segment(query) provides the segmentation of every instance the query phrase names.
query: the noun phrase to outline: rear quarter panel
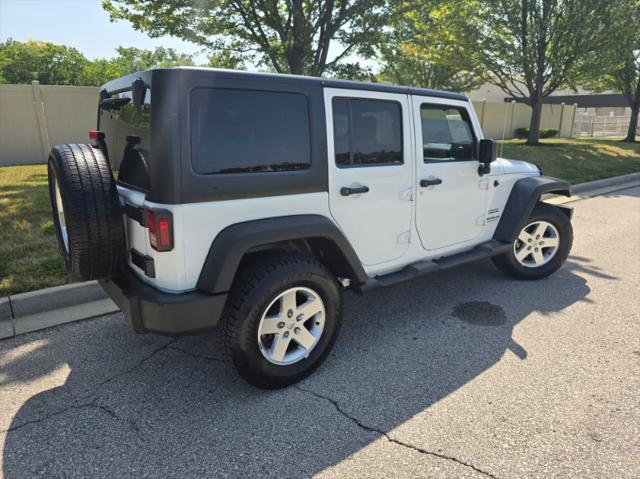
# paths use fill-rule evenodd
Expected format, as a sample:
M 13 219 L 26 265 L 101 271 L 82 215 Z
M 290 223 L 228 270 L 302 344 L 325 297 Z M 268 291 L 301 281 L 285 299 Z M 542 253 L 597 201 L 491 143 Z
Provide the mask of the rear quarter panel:
M 170 252 L 157 252 L 148 247 L 147 254 L 154 259 L 156 278 L 142 278 L 148 283 L 164 291 L 177 293 L 195 289 L 200 274 L 211 245 L 220 231 L 230 225 L 252 220 L 274 217 L 307 214 L 322 215 L 330 219 L 327 192 L 316 193 L 206 202 L 172 205 L 146 202 L 145 206 L 152 208 L 162 208 L 172 212 L 174 224 L 174 249 Z

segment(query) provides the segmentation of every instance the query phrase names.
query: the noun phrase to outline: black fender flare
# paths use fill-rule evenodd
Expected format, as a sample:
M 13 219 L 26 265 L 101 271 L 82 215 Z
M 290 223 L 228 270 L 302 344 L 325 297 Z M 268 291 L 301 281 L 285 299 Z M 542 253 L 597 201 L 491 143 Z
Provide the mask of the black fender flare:
M 358 257 L 350 243 L 335 224 L 329 219 L 320 215 L 295 215 L 291 216 L 269 218 L 244 222 L 231 225 L 222 230 L 213 241 L 205 261 L 197 283 L 197 289 L 212 294 L 217 294 L 229 291 L 243 256 L 250 250 L 257 247 L 285 241 L 321 239 L 331 242 L 340 251 L 347 263 L 353 280 L 359 283 L 366 282 L 367 276 Z
M 540 200 L 541 196 L 546 193 L 553 193 L 563 195 L 568 197 L 571 196 L 571 185 L 566 181 L 551 177 L 541 176 L 522 178 L 515 183 L 507 201 L 493 237 L 496 240 L 502 241 L 510 243 L 514 241 L 521 229 L 525 226 L 526 222 L 535 206 Z

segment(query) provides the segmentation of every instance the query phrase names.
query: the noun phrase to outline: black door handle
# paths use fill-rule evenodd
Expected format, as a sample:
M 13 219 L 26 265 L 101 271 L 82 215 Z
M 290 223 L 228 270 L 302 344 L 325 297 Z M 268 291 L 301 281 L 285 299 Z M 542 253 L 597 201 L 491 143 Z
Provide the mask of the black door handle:
M 435 179 L 422 179 L 420 182 L 420 186 L 423 187 L 438 185 L 442 184 L 442 179 L 438 178 L 433 178 Z
M 353 188 L 347 187 L 342 187 L 340 190 L 340 194 L 343 196 L 348 196 L 357 194 L 361 194 L 369 192 L 369 187 L 367 186 L 362 186 L 360 187 Z

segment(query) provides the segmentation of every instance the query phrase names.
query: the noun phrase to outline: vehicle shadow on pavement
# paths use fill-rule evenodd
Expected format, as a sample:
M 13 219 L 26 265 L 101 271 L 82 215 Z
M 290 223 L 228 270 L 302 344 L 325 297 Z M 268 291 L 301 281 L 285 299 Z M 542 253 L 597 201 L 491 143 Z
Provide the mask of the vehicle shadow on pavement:
M 7 430 L 3 460 L 5 478 L 30 477 L 35 475 L 81 477 L 142 477 L 205 475 L 211 477 L 297 477 L 313 475 L 337 464 L 391 431 L 482 374 L 511 352 L 526 362 L 526 345 L 518 345 L 512 338 L 513 327 L 534 312 L 542 314 L 531 320 L 542 322 L 576 302 L 588 300 L 589 286 L 580 273 L 605 274 L 592 269 L 587 258 L 570 259 L 554 276 L 535 282 L 517 282 L 504 277 L 485 262 L 382 290 L 363 297 L 346 293 L 343 328 L 330 358 L 316 373 L 298 385 L 279 391 L 262 391 L 243 383 L 215 349 L 215 334 L 176 339 L 131 333 L 119 315 L 88 321 L 13 340 L 10 347 L 27 351 L 4 362 L 0 385 L 17 391 L 67 365 L 70 371 L 63 385 L 26 397 Z M 0 359 L 10 346 L 0 345 Z

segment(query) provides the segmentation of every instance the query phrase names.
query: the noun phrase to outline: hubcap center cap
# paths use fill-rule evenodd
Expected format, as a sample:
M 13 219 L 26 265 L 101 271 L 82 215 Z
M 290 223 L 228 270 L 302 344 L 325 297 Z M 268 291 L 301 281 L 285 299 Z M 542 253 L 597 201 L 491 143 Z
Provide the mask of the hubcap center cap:
M 295 322 L 293 321 L 291 321 L 287 323 L 287 329 L 291 330 L 292 329 L 294 328 L 295 324 Z

